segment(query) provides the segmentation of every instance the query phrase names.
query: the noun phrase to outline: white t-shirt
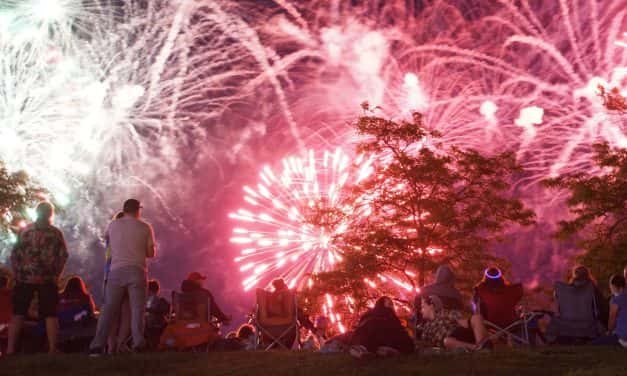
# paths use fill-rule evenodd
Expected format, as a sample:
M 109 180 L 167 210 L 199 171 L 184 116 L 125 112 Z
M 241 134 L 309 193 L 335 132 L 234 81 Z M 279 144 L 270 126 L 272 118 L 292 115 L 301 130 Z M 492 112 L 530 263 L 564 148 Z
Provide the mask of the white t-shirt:
M 151 225 L 144 221 L 130 216 L 125 216 L 121 218 L 113 221 L 109 225 L 107 232 L 111 249 L 111 271 L 122 267 L 131 266 L 135 266 L 146 269 L 146 254 L 148 247 L 155 244 L 154 233 Z

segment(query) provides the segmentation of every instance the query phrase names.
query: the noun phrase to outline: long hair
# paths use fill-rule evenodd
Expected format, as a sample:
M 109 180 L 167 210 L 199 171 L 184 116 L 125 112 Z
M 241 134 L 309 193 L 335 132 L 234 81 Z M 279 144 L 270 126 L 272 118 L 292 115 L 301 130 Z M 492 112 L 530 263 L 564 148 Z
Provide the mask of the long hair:
M 596 281 L 590 272 L 590 271 L 586 266 L 580 265 L 573 269 L 571 277 L 569 281 L 570 284 L 574 284 L 581 283 L 588 281 L 592 282 L 596 287 L 597 283 Z
M 67 281 L 62 293 L 62 295 L 70 296 L 75 297 L 85 296 L 89 296 L 87 289 L 84 282 L 81 277 L 77 276 L 73 276 Z

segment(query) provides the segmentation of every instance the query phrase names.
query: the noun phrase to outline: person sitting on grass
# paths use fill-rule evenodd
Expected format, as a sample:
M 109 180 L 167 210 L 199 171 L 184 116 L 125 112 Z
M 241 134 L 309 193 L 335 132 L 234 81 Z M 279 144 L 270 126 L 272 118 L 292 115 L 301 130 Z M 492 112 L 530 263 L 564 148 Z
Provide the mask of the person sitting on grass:
M 408 333 L 397 316 L 394 307 L 394 303 L 390 297 L 384 296 L 378 299 L 372 309 L 364 314 L 361 318 L 351 337 L 350 342 L 352 346 L 349 351 L 352 356 L 359 359 L 376 354 L 380 356 L 384 356 L 413 353 L 414 348 L 414 344 Z
M 246 351 L 255 350 L 256 346 L 255 339 L 255 329 L 252 325 L 246 324 L 242 324 L 237 330 L 235 338 L 238 340 L 241 346 L 241 349 Z
M 77 321 L 74 315 L 84 312 L 81 318 L 84 317 L 94 318 L 95 314 L 95 305 L 92 297 L 88 291 L 82 278 L 78 276 L 72 276 L 67 282 L 64 289 L 59 296 L 59 317 L 62 322 L 65 318 L 65 316 L 72 315 L 71 321 Z
M 329 319 L 325 316 L 318 316 L 315 321 L 314 326 L 314 330 L 310 332 L 309 336 L 305 340 L 303 344 L 303 349 L 308 350 L 315 350 L 317 351 L 321 349 L 329 338 L 328 333 L 329 323 Z
M 625 289 L 626 282 L 624 277 L 620 275 L 613 275 L 610 280 L 610 288 L 612 295 L 610 305 L 610 309 L 608 325 L 608 335 L 600 337 L 592 343 L 596 345 L 606 345 L 615 346 L 620 345 L 627 348 L 627 293 Z
M 424 298 L 421 305 L 422 315 L 425 321 L 418 326 L 421 332 L 421 340 L 430 345 L 436 347 L 441 347 L 452 350 L 461 349 L 468 351 L 472 351 L 491 347 L 491 342 L 487 340 L 488 336 L 488 332 L 483 322 L 481 315 L 477 314 L 472 315 L 470 319 L 465 319 L 460 311 L 444 309 L 442 301 L 436 296 L 431 295 Z

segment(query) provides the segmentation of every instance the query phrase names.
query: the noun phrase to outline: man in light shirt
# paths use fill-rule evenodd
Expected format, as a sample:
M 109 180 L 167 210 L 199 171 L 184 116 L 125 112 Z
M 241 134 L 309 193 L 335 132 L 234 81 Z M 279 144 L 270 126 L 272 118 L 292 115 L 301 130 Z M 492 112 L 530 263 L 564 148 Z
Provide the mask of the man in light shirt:
M 141 219 L 141 211 L 142 207 L 139 201 L 134 199 L 128 199 L 123 205 L 124 216 L 111 222 L 107 230 L 106 236 L 111 249 L 111 268 L 105 292 L 105 304 L 97 326 L 96 335 L 90 346 L 90 355 L 96 356 L 102 354 L 113 321 L 118 318 L 121 305 L 124 295 L 128 293 L 131 309 L 131 330 L 134 350 L 140 351 L 145 347 L 144 332 L 144 321 L 147 281 L 147 274 L 146 259 L 155 257 L 156 248 L 152 226 Z

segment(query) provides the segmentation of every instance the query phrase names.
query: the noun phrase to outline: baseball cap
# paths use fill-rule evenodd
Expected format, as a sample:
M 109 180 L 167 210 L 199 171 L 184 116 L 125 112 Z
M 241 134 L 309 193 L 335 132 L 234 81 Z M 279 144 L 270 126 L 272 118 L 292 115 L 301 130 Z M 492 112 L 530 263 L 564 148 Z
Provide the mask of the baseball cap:
M 206 280 L 206 276 L 203 275 L 197 272 L 193 272 L 188 275 L 187 280 L 195 281 L 199 281 Z
M 134 212 L 142 208 L 141 202 L 135 199 L 129 199 L 124 202 L 123 209 L 124 212 Z

